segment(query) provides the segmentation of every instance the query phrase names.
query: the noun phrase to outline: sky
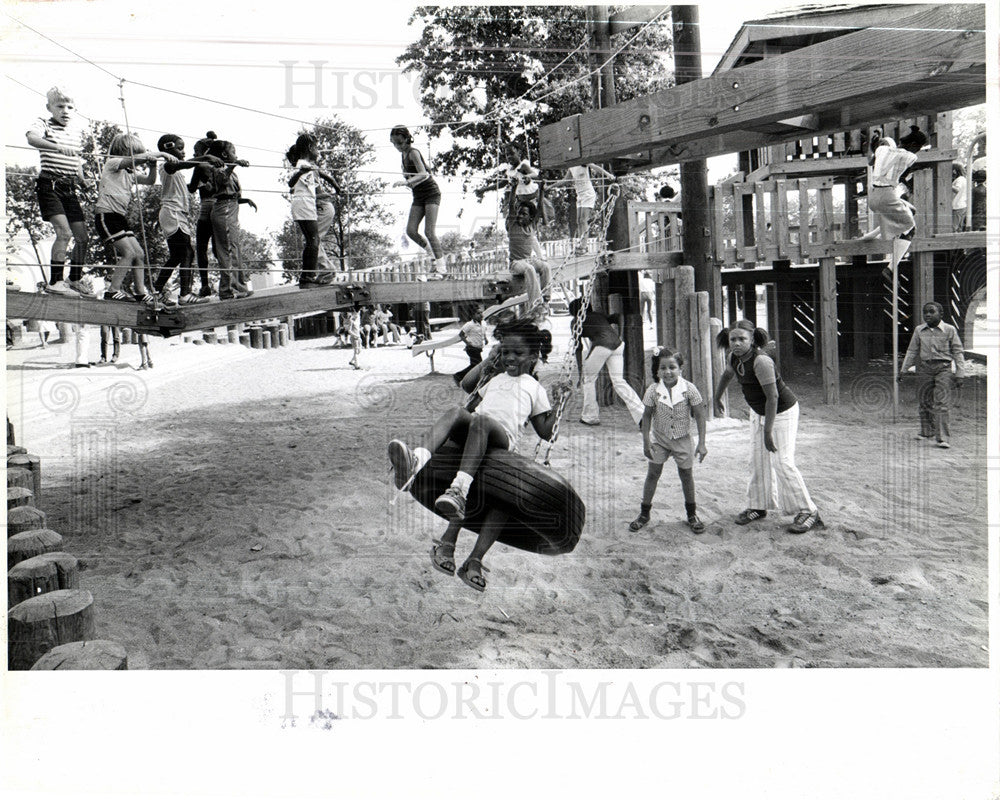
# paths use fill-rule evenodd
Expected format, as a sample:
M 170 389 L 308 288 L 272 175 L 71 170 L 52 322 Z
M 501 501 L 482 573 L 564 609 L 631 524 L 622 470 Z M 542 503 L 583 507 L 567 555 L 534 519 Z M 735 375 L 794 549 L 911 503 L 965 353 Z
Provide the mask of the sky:
M 414 76 L 401 74 L 394 60 L 421 32 L 407 24 L 414 5 L 396 2 L 339 3 L 335 6 L 301 2 L 211 3 L 177 0 L 168 4 L 113 0 L 55 0 L 31 2 L 4 0 L 0 6 L 0 54 L 5 74 L 0 83 L 5 164 L 37 165 L 37 153 L 26 149 L 25 132 L 34 117 L 46 115 L 44 93 L 51 85 L 61 85 L 72 95 L 82 116 L 123 124 L 123 93 L 129 122 L 150 149 L 163 132 L 179 133 L 190 145 L 210 129 L 237 144 L 239 154 L 253 165 L 240 173 L 245 195 L 257 201 L 259 212 L 241 211 L 241 224 L 258 235 L 278 230 L 290 213 L 279 188 L 281 159 L 302 123 L 335 114 L 364 131 L 378 154 L 371 168 L 390 183 L 399 178 L 399 157 L 388 141 L 388 129 L 399 123 L 415 126 L 426 121 L 416 96 Z M 751 19 L 788 4 L 756 0 L 738 4 L 738 14 L 713 14 L 720 6 L 701 9 L 704 73 L 709 74 L 745 19 Z M 466 236 L 496 218 L 496 197 L 490 194 L 482 204 L 463 196 L 459 184 L 444 182 L 438 233 L 455 230 Z M 402 248 L 411 192 L 390 188 L 385 199 L 398 218 L 387 234 Z M 442 145 L 418 134 L 416 145 L 428 156 Z

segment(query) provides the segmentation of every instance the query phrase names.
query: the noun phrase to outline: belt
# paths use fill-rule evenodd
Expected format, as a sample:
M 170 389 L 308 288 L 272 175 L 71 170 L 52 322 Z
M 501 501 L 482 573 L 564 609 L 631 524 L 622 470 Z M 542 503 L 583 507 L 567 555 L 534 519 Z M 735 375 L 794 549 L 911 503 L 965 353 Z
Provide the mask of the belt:
M 873 188 L 892 188 L 895 186 L 892 184 L 883 184 L 873 183 Z
M 216 200 L 233 199 L 237 199 L 240 195 L 232 194 L 218 194 L 214 196 Z

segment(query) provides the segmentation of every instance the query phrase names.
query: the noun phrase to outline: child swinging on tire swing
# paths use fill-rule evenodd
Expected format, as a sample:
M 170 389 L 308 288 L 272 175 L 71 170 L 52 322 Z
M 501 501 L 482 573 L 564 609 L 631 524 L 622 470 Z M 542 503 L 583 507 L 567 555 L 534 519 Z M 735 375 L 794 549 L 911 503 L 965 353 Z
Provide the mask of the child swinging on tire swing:
M 433 568 L 448 575 L 456 575 L 454 556 L 458 534 L 465 516 L 466 496 L 488 448 L 515 449 L 518 431 L 529 421 L 539 437 L 550 440 L 557 416 L 543 387 L 531 374 L 538 359 L 545 361 L 552 348 L 550 334 L 527 321 L 510 323 L 499 332 L 503 371 L 480 386 L 466 407 L 452 408 L 436 421 L 419 446 L 411 450 L 403 441 L 393 439 L 387 447 L 398 490 L 405 491 L 436 450 L 449 438 L 464 447 L 459 468 L 452 485 L 435 501 L 435 511 L 450 521 L 441 540 L 435 542 L 431 555 Z M 486 590 L 482 560 L 503 529 L 507 516 L 497 509 L 490 509 L 472 551 L 456 573 L 464 583 L 480 593 Z

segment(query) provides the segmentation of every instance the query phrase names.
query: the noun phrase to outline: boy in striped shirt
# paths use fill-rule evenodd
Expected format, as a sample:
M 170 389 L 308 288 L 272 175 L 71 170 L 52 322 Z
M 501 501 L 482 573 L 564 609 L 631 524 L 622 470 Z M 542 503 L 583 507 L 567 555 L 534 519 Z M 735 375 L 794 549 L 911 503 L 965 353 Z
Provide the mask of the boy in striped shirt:
M 38 118 L 26 133 L 27 143 L 39 150 L 41 167 L 36 184 L 37 193 L 42 219 L 53 225 L 56 237 L 51 253 L 51 273 L 46 290 L 58 294 L 94 294 L 81 282 L 82 268 L 86 259 L 87 231 L 77 194 L 78 187 L 86 187 L 88 183 L 84 176 L 80 154 L 82 133 L 72 122 L 73 100 L 57 87 L 52 87 L 47 94 L 47 109 L 51 115 L 50 119 Z M 63 279 L 67 249 L 71 240 L 74 244 L 68 281 Z

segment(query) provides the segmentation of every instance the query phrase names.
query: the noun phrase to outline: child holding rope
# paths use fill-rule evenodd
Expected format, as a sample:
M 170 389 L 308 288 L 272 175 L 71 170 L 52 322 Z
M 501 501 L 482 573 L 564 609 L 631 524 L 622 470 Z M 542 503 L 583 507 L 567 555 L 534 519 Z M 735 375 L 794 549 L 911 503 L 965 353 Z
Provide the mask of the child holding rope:
M 72 112 L 74 108 L 73 100 L 57 86 L 48 90 L 46 109 L 51 116 L 47 119 L 39 117 L 26 132 L 27 143 L 39 150 L 41 168 L 36 183 L 36 188 L 41 218 L 53 226 L 56 236 L 52 245 L 50 276 L 44 290 L 57 294 L 77 294 L 88 296 L 93 294 L 81 281 L 87 250 L 87 230 L 77 192 L 79 187 L 86 185 L 80 153 L 82 132 L 73 125 Z M 70 241 L 73 245 L 68 282 L 63 279 L 66 256 Z
M 112 139 L 105 164 L 101 174 L 95 211 L 95 225 L 104 244 L 113 246 L 119 258 L 104 298 L 117 301 L 136 301 L 155 307 L 159 304 L 156 297 L 147 290 L 145 279 L 145 254 L 127 219 L 133 184 L 152 185 L 156 182 L 155 162 L 160 158 L 172 163 L 177 160 L 172 154 L 156 151 L 147 153 L 141 140 L 133 134 L 118 134 Z M 134 296 L 124 291 L 121 286 L 131 266 L 134 279 Z M 145 175 L 137 176 L 135 170 L 140 164 L 146 167 Z
M 688 526 L 696 534 L 702 533 L 706 527 L 697 515 L 693 472 L 694 454 L 701 463 L 707 454 L 705 443 L 706 419 L 704 402 L 696 386 L 681 376 L 684 360 L 683 355 L 668 348 L 661 348 L 652 356 L 651 371 L 655 383 L 649 386 L 643 398 L 644 411 L 641 423 L 644 456 L 649 460 L 638 517 L 630 523 L 629 529 L 635 533 L 649 523 L 652 500 L 665 462 L 672 455 L 675 460 L 683 491 Z M 698 443 L 694 448 L 690 433 L 690 420 L 692 415 L 697 423 Z
M 296 169 L 287 183 L 293 192 L 291 202 L 292 216 L 299 226 L 305 240 L 299 286 L 304 287 L 327 285 L 333 281 L 333 271 L 325 270 L 321 273 L 318 269 L 322 244 L 319 226 L 319 186 L 316 178 L 322 179 L 339 193 L 339 185 L 334 177 L 318 168 L 319 150 L 315 137 L 303 132 L 286 154 L 286 159 Z M 331 213 L 329 222 L 333 222 Z M 325 224 L 327 231 L 330 224 Z
M 194 168 L 204 161 L 221 167 L 222 162 L 208 154 L 185 161 L 185 143 L 179 135 L 166 134 L 160 137 L 157 145 L 160 150 L 173 156 L 179 160 L 165 163 L 160 167 L 161 191 L 161 203 L 158 219 L 162 231 L 167 240 L 169 255 L 154 281 L 154 288 L 161 301 L 168 306 L 173 304 L 166 288 L 175 267 L 179 267 L 180 286 L 178 302 L 181 306 L 207 302 L 207 297 L 194 295 L 193 290 L 194 273 L 192 266 L 194 255 L 188 218 L 190 203 L 186 182 L 180 174 L 180 170 Z
M 407 186 L 412 190 L 413 198 L 406 230 L 408 237 L 422 248 L 428 251 L 434 260 L 431 277 L 438 279 L 443 278 L 446 272 L 442 250 L 436 234 L 436 223 L 441 201 L 441 193 L 421 153 L 412 146 L 413 138 L 405 126 L 395 126 L 390 133 L 390 142 L 402 154 L 402 169 L 405 180 L 394 182 L 393 187 Z M 419 232 L 419 225 L 423 219 L 425 239 Z
M 240 181 L 234 171 L 236 166 L 249 166 L 248 162 L 237 158 L 235 147 L 231 142 L 214 138 L 214 133 L 210 132 L 206 142 L 206 152 L 222 161 L 225 167 L 211 167 L 209 178 L 214 196 L 214 202 L 211 212 L 212 234 L 220 271 L 219 300 L 244 298 L 253 295 L 241 268 L 238 239 L 239 233 L 239 205 L 246 203 L 256 211 L 256 204 L 251 200 L 242 197 Z
M 425 436 L 421 445 L 412 450 L 400 440 L 390 441 L 388 450 L 397 488 L 404 491 L 438 448 L 450 438 L 463 447 L 460 467 L 451 486 L 435 501 L 435 511 L 451 521 L 442 539 L 432 550 L 432 565 L 448 575 L 455 575 L 454 550 L 465 513 L 467 493 L 489 447 L 515 450 L 519 430 L 530 421 L 539 438 L 551 439 L 557 416 L 543 387 L 531 374 L 538 360 L 545 361 L 552 348 L 550 334 L 527 321 L 518 321 L 500 331 L 502 372 L 481 384 L 468 406 L 454 408 L 439 418 Z M 505 518 L 499 511 L 491 511 L 469 556 L 457 572 L 462 581 L 477 591 L 485 591 L 483 558 L 500 533 Z

